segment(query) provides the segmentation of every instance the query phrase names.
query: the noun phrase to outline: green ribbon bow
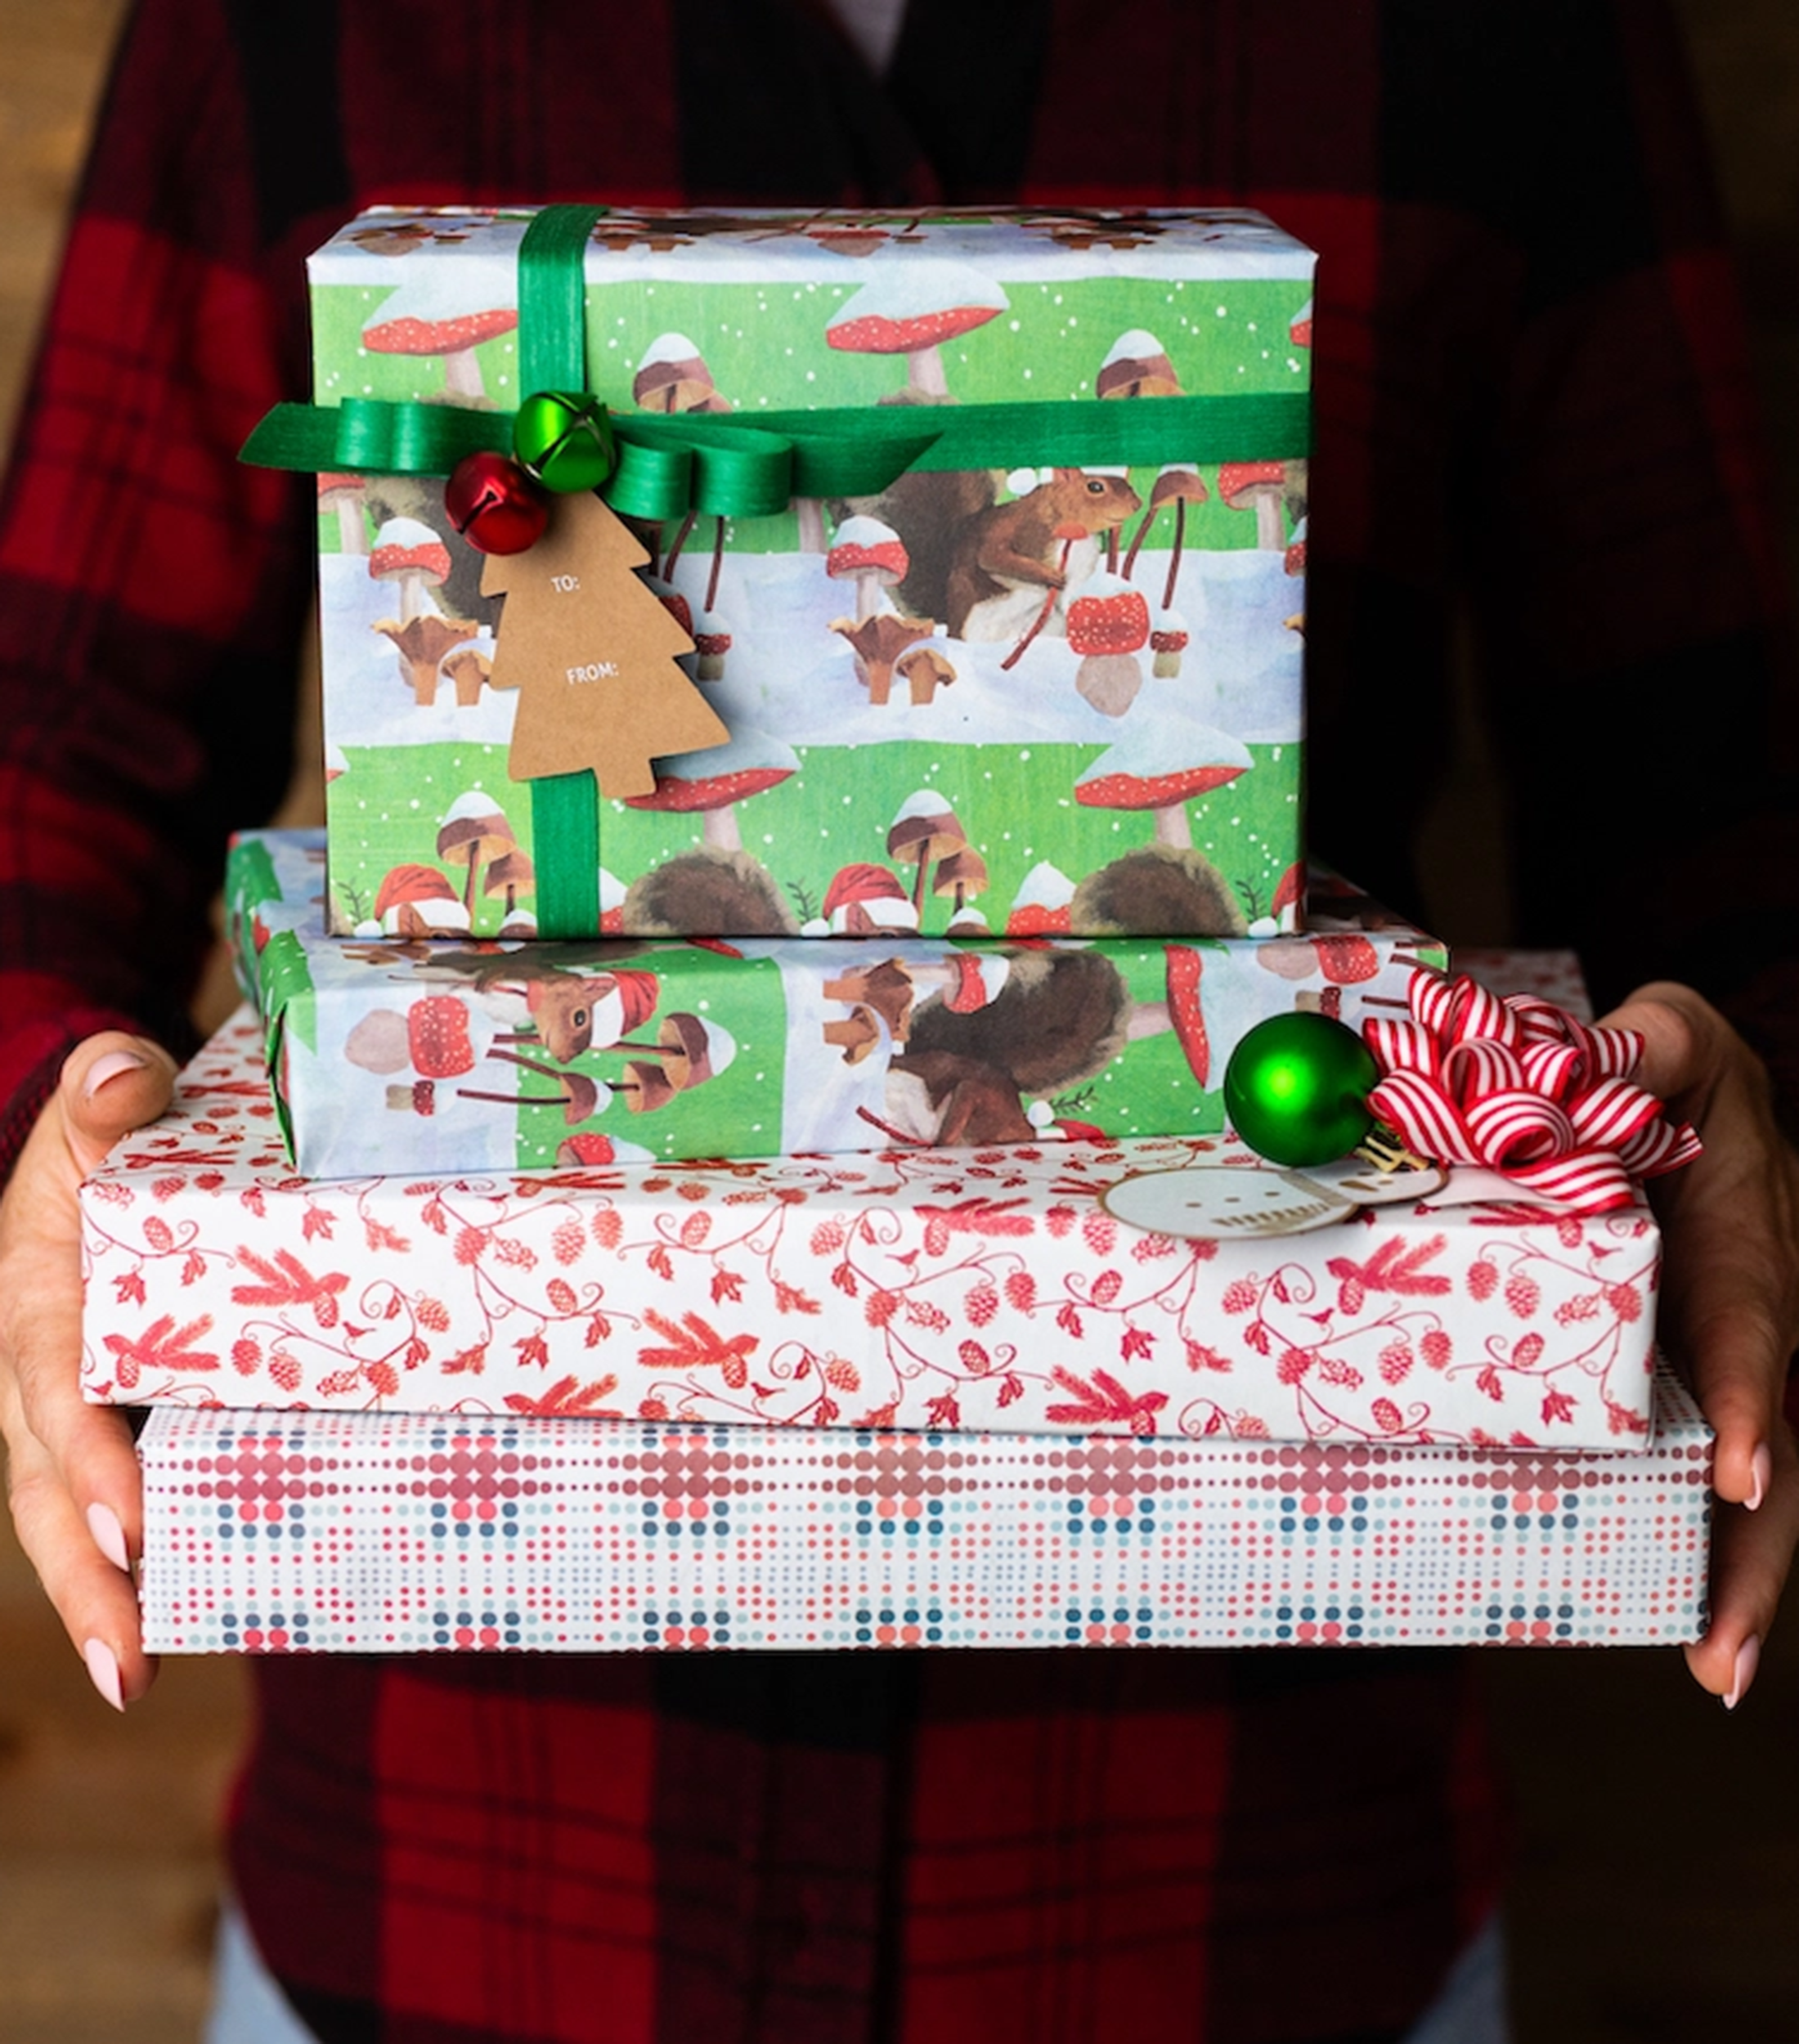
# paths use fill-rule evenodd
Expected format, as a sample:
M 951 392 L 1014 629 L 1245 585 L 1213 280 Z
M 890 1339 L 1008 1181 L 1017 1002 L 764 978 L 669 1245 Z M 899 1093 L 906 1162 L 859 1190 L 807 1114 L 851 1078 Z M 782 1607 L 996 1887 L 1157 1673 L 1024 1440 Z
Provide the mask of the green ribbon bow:
M 1164 397 L 1143 401 L 793 409 L 745 415 L 612 415 L 620 461 L 599 494 L 621 515 L 656 522 L 693 512 L 736 519 L 781 514 L 794 500 L 876 495 L 905 471 L 1138 465 L 1203 457 L 1214 463 L 1303 456 L 1309 448 L 1309 399 L 1301 392 L 1258 396 Z M 240 454 L 246 463 L 300 471 L 446 475 L 469 453 L 513 450 L 514 413 L 348 397 L 337 406 L 276 405 L 255 428 Z M 518 262 L 520 385 L 527 392 L 585 389 L 585 251 L 603 206 L 554 205 L 539 211 L 522 236 Z M 585 770 L 531 782 L 540 930 L 546 938 L 590 935 L 599 929 L 599 809 L 593 774 Z

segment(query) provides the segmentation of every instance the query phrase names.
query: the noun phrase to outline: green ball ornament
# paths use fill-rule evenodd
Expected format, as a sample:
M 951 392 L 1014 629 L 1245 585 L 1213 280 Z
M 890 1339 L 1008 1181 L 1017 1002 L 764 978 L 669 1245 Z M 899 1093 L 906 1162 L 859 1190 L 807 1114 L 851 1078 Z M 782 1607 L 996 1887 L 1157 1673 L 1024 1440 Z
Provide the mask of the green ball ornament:
M 552 392 L 536 392 L 523 400 L 514 419 L 514 449 L 519 464 L 543 486 L 554 492 L 567 494 L 596 489 L 611 476 L 617 462 L 615 440 L 607 407 L 590 394 Z
M 1352 1152 L 1376 1126 L 1366 1098 L 1380 1078 L 1376 1062 L 1357 1032 L 1321 1014 L 1301 1011 L 1270 1018 L 1247 1032 L 1229 1060 L 1223 1084 L 1227 1117 L 1239 1136 L 1258 1154 L 1276 1164 L 1302 1168 L 1334 1161 Z

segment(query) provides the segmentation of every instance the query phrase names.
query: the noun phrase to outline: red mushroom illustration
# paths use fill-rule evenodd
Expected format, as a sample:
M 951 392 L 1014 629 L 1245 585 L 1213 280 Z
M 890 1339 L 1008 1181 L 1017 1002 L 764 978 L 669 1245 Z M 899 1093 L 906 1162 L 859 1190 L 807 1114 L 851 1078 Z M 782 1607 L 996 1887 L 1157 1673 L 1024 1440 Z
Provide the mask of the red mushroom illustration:
M 355 473 L 321 473 L 317 482 L 317 505 L 321 515 L 334 515 L 338 522 L 339 554 L 365 557 L 370 550 L 365 513 L 366 497 L 366 477 Z
M 482 343 L 517 328 L 518 314 L 514 306 L 469 309 L 463 274 L 452 265 L 411 273 L 362 329 L 362 344 L 372 352 L 395 356 L 443 358 L 443 382 L 440 392 L 420 394 L 468 406 L 484 406 L 488 401 L 475 350 Z
M 419 520 L 397 517 L 385 522 L 378 531 L 369 557 L 369 574 L 374 580 L 397 585 L 402 623 L 425 614 L 436 614 L 436 605 L 430 592 L 442 586 L 451 572 L 448 550 L 439 535 Z
M 917 930 L 919 920 L 904 885 L 891 870 L 869 863 L 856 863 L 839 869 L 827 889 L 821 910 L 832 935 L 859 935 Z
M 1289 576 L 1303 578 L 1306 570 L 1307 547 L 1307 518 L 1302 516 L 1297 522 L 1285 554 L 1285 572 Z M 1287 628 L 1303 634 L 1304 613 L 1303 609 L 1282 621 Z
M 654 787 L 649 794 L 624 798 L 626 806 L 635 809 L 701 816 L 702 844 L 716 851 L 734 853 L 744 849 L 734 805 L 787 779 L 799 768 L 799 755 L 790 746 L 761 732 L 742 733 L 728 744 L 658 761 Z
M 1285 464 L 1278 461 L 1224 464 L 1218 474 L 1218 494 L 1221 500 L 1235 511 L 1254 510 L 1257 522 L 1257 547 L 1264 551 L 1283 551 L 1286 545 L 1285 502 Z
M 1308 298 L 1303 305 L 1294 315 L 1290 324 L 1290 338 L 1295 347 L 1309 348 L 1312 345 L 1314 299 Z
M 882 402 L 934 405 L 951 401 L 940 348 L 943 343 L 986 323 L 1010 306 L 1003 289 L 967 264 L 928 258 L 886 266 L 847 301 L 825 329 L 828 345 L 839 351 L 907 356 L 907 380 L 904 388 Z
M 1174 679 L 1180 674 L 1182 655 L 1190 643 L 1190 633 L 1186 617 L 1178 611 L 1168 607 L 1158 612 L 1152 620 L 1150 642 L 1153 654 L 1152 674 L 1157 679 Z
M 837 531 L 835 540 L 826 555 L 826 572 L 834 580 L 849 579 L 855 585 L 855 620 L 859 624 L 865 622 L 885 607 L 882 591 L 893 588 L 907 576 L 910 559 L 903 541 L 891 527 L 869 516 L 859 515 L 847 518 Z
M 1069 934 L 1071 928 L 1071 908 L 1075 885 L 1052 863 L 1040 862 L 1028 872 L 1018 889 L 1003 931 L 1007 937 L 1025 938 Z
M 1074 787 L 1075 800 L 1083 806 L 1128 811 L 1147 811 L 1153 816 L 1155 842 L 1169 849 L 1187 850 L 1193 846 L 1187 803 L 1233 780 L 1254 764 L 1249 749 L 1233 736 L 1203 726 L 1191 726 L 1180 734 L 1178 747 L 1174 735 L 1162 728 L 1115 745 L 1094 761 Z M 1172 769 L 1163 764 L 1171 753 L 1187 763 Z
M 1201 1001 L 1203 953 L 1189 944 L 1171 944 L 1164 946 L 1166 999 L 1161 1002 L 1139 1002 L 1133 1010 L 1127 1033 L 1130 1041 L 1138 1041 L 1173 1029 L 1191 1070 L 1202 1089 L 1210 1084 L 1211 1048 Z
M 1143 676 L 1137 655 L 1150 640 L 1149 609 L 1142 594 L 1119 576 L 1102 572 L 1092 576 L 1066 609 L 1067 638 L 1070 649 L 1081 657 L 1075 683 L 1077 692 L 1100 713 L 1115 719 L 1126 712 L 1141 689 Z
M 468 933 L 470 919 L 453 884 L 437 869 L 411 863 L 392 868 L 379 884 L 373 910 L 384 935 L 408 939 Z

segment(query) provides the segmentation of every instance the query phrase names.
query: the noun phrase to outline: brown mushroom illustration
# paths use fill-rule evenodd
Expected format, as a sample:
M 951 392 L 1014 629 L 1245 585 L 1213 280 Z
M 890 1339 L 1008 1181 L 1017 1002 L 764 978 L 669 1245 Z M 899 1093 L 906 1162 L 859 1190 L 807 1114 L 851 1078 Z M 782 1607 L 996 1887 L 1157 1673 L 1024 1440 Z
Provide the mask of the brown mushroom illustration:
M 556 1090 L 548 1093 L 506 1094 L 458 1087 L 457 1096 L 478 1101 L 517 1105 L 546 1105 L 560 1107 L 566 1124 L 572 1127 L 592 1117 L 606 1102 L 602 1097 L 603 1088 L 608 1100 L 612 1089 L 585 1074 L 552 1067 L 511 1051 L 494 1048 L 487 1052 L 488 1058 L 511 1062 L 551 1082 Z
M 626 1064 L 627 1078 L 614 1089 L 626 1095 L 627 1109 L 633 1113 L 653 1111 L 666 1105 L 677 1093 L 690 1090 L 720 1074 L 732 1063 L 737 1049 L 734 1039 L 723 1024 L 684 1011 L 666 1015 L 659 1025 L 656 1043 L 623 1045 L 639 1052 L 639 1057 Z M 641 1061 L 644 1057 L 658 1060 L 653 1065 Z
M 984 857 L 971 845 L 965 845 L 945 855 L 937 865 L 933 886 L 934 895 L 950 900 L 951 912 L 947 931 L 951 935 L 985 934 L 988 927 L 985 917 L 967 905 L 971 899 L 985 893 L 989 885 L 989 870 Z
M 788 745 L 765 733 L 752 732 L 742 734 L 726 745 L 661 760 L 653 790 L 646 795 L 623 798 L 626 806 L 640 810 L 701 816 L 702 844 L 716 851 L 734 853 L 743 850 L 735 805 L 787 779 L 799 767 L 798 754 Z
M 1009 307 L 1009 300 L 999 285 L 969 266 L 949 260 L 929 258 L 888 266 L 850 298 L 826 327 L 827 344 L 838 351 L 907 356 L 907 380 L 904 388 L 882 402 L 937 405 L 951 400 L 940 349 L 944 343 L 981 325 Z
M 492 661 L 487 654 L 473 647 L 465 645 L 452 652 L 441 661 L 441 672 L 451 681 L 458 707 L 469 707 L 478 705 L 482 688 L 488 684 L 492 670 Z
M 482 891 L 486 898 L 503 899 L 502 921 L 498 935 L 503 939 L 532 939 L 536 935 L 537 922 L 536 916 L 517 908 L 518 895 L 532 894 L 535 887 L 535 869 L 532 859 L 515 845 L 494 858 L 487 869 Z
M 1124 574 L 1130 576 L 1147 532 L 1165 504 L 1173 504 L 1175 518 L 1173 542 L 1162 601 L 1164 610 L 1173 605 L 1184 540 L 1187 504 L 1205 503 L 1209 495 L 1197 470 L 1189 464 L 1176 464 L 1162 468 L 1151 486 L 1148 507 L 1131 542 L 1125 560 Z
M 917 646 L 895 662 L 895 670 L 908 684 L 909 702 L 914 706 L 931 704 L 939 688 L 953 684 L 957 679 L 956 670 L 944 655 L 932 645 Z
M 1142 329 L 1125 331 L 1112 345 L 1099 370 L 1094 386 L 1096 397 L 1103 399 L 1184 395 L 1183 390 L 1169 356 L 1155 336 Z
M 376 621 L 370 629 L 390 639 L 400 655 L 402 668 L 419 707 L 430 707 L 435 704 L 439 678 L 446 657 L 476 634 L 479 628 L 474 623 L 448 621 L 435 610 L 428 610 L 404 621 L 388 618 Z M 462 700 L 459 682 L 458 701 Z
M 1234 510 L 1254 510 L 1257 522 L 1257 547 L 1263 551 L 1283 551 L 1286 544 L 1285 506 L 1285 477 L 1284 463 L 1276 461 L 1224 464 L 1218 474 L 1218 494 L 1221 500 Z
M 470 310 L 459 295 L 468 288 L 453 266 L 412 272 L 362 329 L 362 344 L 374 353 L 443 359 L 443 384 L 434 396 L 466 406 L 483 406 L 488 401 L 475 351 L 481 344 L 517 328 L 517 307 L 502 307 Z
M 653 339 L 639 361 L 632 384 L 632 400 L 643 410 L 666 414 L 729 412 L 731 405 L 718 391 L 710 370 L 696 345 L 684 334 L 671 330 Z
M 1137 655 L 1148 643 L 1151 629 L 1148 607 L 1142 594 L 1119 576 L 1102 572 L 1092 576 L 1067 609 L 1067 635 L 1070 649 L 1081 657 L 1075 684 L 1078 693 L 1101 714 L 1115 718 L 1125 714 L 1142 688 L 1142 673 Z
M 870 705 L 881 706 L 890 701 L 893 672 L 898 658 L 909 648 L 933 634 L 935 625 L 931 621 L 909 620 L 886 612 L 859 622 L 844 619 L 832 621 L 828 629 L 845 638 L 855 651 L 857 675 L 867 689 Z
M 899 861 L 915 863 L 917 871 L 909 896 L 915 915 L 921 917 L 929 864 L 965 847 L 969 840 L 956 815 L 940 796 L 928 789 L 914 792 L 901 806 L 887 832 L 887 855 Z
M 464 866 L 467 876 L 462 892 L 462 903 L 471 921 L 478 871 L 517 846 L 516 836 L 503 813 L 496 809 L 491 797 L 479 790 L 466 791 L 457 798 L 444 818 L 436 839 L 437 854 L 448 864 Z

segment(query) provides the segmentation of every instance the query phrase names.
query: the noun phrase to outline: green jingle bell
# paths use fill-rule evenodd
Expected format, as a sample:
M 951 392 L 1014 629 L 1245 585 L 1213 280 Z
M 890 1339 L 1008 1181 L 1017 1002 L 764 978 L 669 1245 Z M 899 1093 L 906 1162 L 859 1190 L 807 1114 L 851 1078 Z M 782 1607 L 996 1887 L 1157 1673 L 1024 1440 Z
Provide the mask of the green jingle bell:
M 1300 1011 L 1270 1018 L 1245 1033 L 1228 1061 L 1223 1087 L 1228 1121 L 1245 1143 L 1270 1162 L 1296 1168 L 1320 1165 L 1348 1155 L 1376 1126 L 1366 1100 L 1380 1075 L 1376 1061 L 1357 1033 L 1339 1021 L 1315 1012 Z
M 568 494 L 596 489 L 611 476 L 617 464 L 616 443 L 607 408 L 599 399 L 589 394 L 545 391 L 526 397 L 516 414 L 514 431 L 514 453 L 521 465 L 543 486 L 554 492 Z

